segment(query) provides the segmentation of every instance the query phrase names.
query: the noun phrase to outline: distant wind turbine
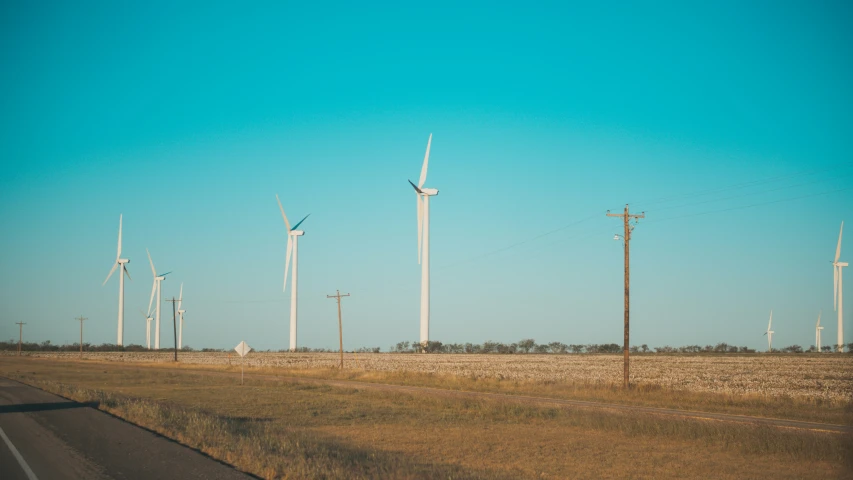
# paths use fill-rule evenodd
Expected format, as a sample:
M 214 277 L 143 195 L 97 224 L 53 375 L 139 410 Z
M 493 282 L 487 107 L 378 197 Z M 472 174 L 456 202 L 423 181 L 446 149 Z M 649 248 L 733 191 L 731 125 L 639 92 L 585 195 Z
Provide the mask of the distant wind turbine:
M 292 257 L 293 264 L 292 277 L 290 319 L 290 351 L 295 351 L 297 347 L 297 315 L 298 267 L 298 238 L 304 235 L 304 231 L 298 230 L 298 228 L 310 215 L 310 213 L 303 218 L 291 228 L 289 221 L 284 211 L 278 195 L 276 197 L 283 219 L 288 232 L 286 259 L 284 274 L 283 292 L 286 291 L 288 272 Z
M 114 264 L 108 275 L 102 285 L 105 285 L 118 266 L 122 269 L 119 275 L 119 296 L 118 319 L 117 345 L 123 345 L 123 331 L 124 309 L 124 275 L 127 275 L 128 279 L 131 278 L 126 266 L 129 260 L 121 258 L 122 244 L 122 216 L 120 213 L 120 221 L 118 239 L 118 246 L 116 259 Z
M 151 306 L 156 291 L 157 301 L 155 312 L 155 326 L 154 349 L 159 351 L 160 347 L 161 301 L 161 283 L 170 272 L 168 272 L 158 275 L 155 268 L 149 251 L 146 248 L 153 277 L 153 282 L 148 311 L 151 312 Z
M 419 180 L 417 186 L 409 180 L 416 193 L 418 222 L 418 260 L 422 268 L 420 323 L 420 342 L 423 346 L 429 339 L 430 301 L 429 256 L 429 197 L 438 195 L 438 189 L 423 187 L 427 177 L 428 163 L 432 134 L 430 134 Z
M 140 309 L 139 311 L 142 316 L 146 319 L 146 345 L 148 350 L 152 349 L 151 348 L 151 324 L 152 318 L 150 314 L 150 307 L 148 315 Z
M 181 283 L 180 292 L 178 303 L 178 308 L 177 313 L 179 318 L 179 322 L 178 345 L 179 345 L 178 349 L 183 349 L 182 336 L 182 332 L 184 321 L 184 315 L 185 311 L 182 307 L 182 295 L 183 283 Z
M 820 327 L 820 323 L 822 311 L 820 311 L 819 314 L 816 325 L 816 342 L 817 352 L 821 353 L 821 331 L 825 328 L 821 326 Z
M 775 332 L 771 330 L 772 320 L 772 309 L 770 313 L 770 318 L 766 332 L 764 333 L 768 338 L 768 352 L 772 352 L 772 336 Z
M 848 266 L 848 262 L 839 262 L 842 241 L 843 227 L 844 223 L 842 220 L 834 262 L 832 262 L 834 274 L 834 306 L 838 314 L 838 324 L 836 349 L 839 353 L 843 352 L 844 347 L 843 334 L 843 276 L 843 272 L 842 268 Z

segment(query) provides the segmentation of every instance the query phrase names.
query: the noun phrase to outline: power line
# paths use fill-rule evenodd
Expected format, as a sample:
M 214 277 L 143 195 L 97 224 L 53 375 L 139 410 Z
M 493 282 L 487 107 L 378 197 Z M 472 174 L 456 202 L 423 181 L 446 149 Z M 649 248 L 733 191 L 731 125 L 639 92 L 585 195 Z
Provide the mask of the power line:
M 651 205 L 698 196 L 702 196 L 717 193 L 771 183 L 781 180 L 803 176 L 811 175 L 853 166 L 853 164 L 848 163 L 816 170 L 802 171 L 800 172 L 744 182 L 716 188 L 696 191 L 648 200 L 636 202 L 634 203 L 643 206 Z
M 792 185 L 788 185 L 760 191 L 756 192 L 752 192 L 720 198 L 705 200 L 697 202 L 680 205 L 669 206 L 653 209 L 654 213 L 655 212 L 677 208 L 682 208 L 732 199 L 764 194 L 787 189 L 823 182 L 826 179 L 820 179 Z M 848 177 L 853 174 L 846 174 L 833 179 L 843 178 Z
M 770 201 L 716 210 L 663 218 L 652 220 L 646 223 L 653 223 L 677 219 L 687 218 L 691 217 L 731 211 L 750 208 L 767 205 L 808 198 L 836 193 L 853 189 L 853 187 L 845 187 L 845 188 L 794 197 Z

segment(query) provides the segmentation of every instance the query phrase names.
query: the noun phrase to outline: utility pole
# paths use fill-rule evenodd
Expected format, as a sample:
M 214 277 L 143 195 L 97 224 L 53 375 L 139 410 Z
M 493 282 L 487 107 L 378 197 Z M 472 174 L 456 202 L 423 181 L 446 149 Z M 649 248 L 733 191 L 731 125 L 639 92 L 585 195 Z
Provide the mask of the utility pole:
M 80 321 L 80 357 L 82 360 L 83 356 L 83 321 L 87 320 L 89 318 L 82 317 L 82 315 L 74 319 Z
M 343 355 L 342 332 L 342 321 L 341 302 L 341 298 L 350 296 L 350 294 L 340 294 L 339 290 L 336 290 L 336 295 L 327 295 L 327 298 L 336 298 L 337 300 L 338 311 L 339 327 L 340 356 L 340 368 L 343 369 L 344 367 Z
M 172 303 L 173 307 L 173 320 L 174 342 L 175 347 L 174 350 L 174 361 L 177 362 L 178 360 L 178 343 L 177 338 L 176 315 L 176 310 L 175 305 L 178 300 L 173 297 L 171 300 L 166 300 L 163 302 Z
M 626 390 L 629 386 L 629 312 L 630 308 L 629 298 L 630 276 L 629 264 L 630 252 L 629 247 L 631 238 L 631 234 L 639 218 L 645 218 L 644 212 L 640 214 L 630 214 L 628 205 L 626 204 L 623 214 L 606 213 L 607 217 L 622 217 L 624 225 L 624 234 L 621 236 L 624 241 L 624 342 L 623 353 L 624 357 L 623 366 L 623 385 Z M 631 220 L 634 220 L 634 225 L 631 225 Z M 614 239 L 621 237 L 617 234 Z
M 26 323 L 21 322 L 17 322 L 15 323 L 19 325 L 19 339 L 18 352 L 18 356 L 21 356 L 22 346 L 22 328 Z

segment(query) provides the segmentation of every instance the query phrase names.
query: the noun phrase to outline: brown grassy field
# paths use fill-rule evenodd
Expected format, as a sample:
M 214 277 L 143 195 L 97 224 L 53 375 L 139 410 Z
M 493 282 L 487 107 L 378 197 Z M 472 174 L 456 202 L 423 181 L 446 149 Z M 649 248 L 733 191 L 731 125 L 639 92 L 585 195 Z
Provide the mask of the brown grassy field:
M 481 400 L 302 384 L 249 377 L 242 388 L 233 376 L 199 374 L 185 366 L 177 369 L 140 364 L 3 357 L 0 361 L 0 374 L 79 400 L 99 401 L 104 410 L 168 436 L 264 478 L 796 478 L 811 477 L 846 478 L 853 469 L 853 443 L 849 435 L 822 433 L 604 411 L 538 407 L 487 399 Z M 373 372 L 340 373 L 316 368 L 302 373 L 330 377 L 367 376 L 363 380 L 435 384 L 443 387 L 468 389 L 478 382 L 486 389 L 513 390 L 535 394 L 608 396 L 609 389 L 584 391 L 578 384 L 461 378 L 453 385 L 453 377 L 413 373 L 389 374 Z M 674 392 L 659 388 L 628 392 L 626 402 L 659 401 Z M 736 397 L 723 397 L 706 403 L 722 407 Z M 779 411 L 805 409 L 806 404 L 790 404 Z M 221 371 L 239 372 L 239 367 L 206 367 Z M 848 405 L 834 404 L 840 419 Z

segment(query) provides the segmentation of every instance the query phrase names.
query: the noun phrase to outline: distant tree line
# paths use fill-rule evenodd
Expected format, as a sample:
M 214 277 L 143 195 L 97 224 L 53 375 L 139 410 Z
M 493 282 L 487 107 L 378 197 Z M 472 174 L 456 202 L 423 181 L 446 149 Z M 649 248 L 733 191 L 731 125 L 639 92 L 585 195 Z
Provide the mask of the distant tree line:
M 524 339 L 517 342 L 508 344 L 492 341 L 487 341 L 481 344 L 465 343 L 451 343 L 445 344 L 439 341 L 428 341 L 423 343 L 415 341 L 409 342 L 400 342 L 390 348 L 391 353 L 435 353 L 458 354 L 527 354 L 531 353 L 544 354 L 618 353 L 622 352 L 622 345 L 613 343 L 605 344 L 567 344 L 560 342 L 554 342 L 537 344 L 534 339 Z M 709 345 L 704 346 L 694 345 L 675 347 L 667 346 L 650 348 L 647 344 L 630 347 L 630 353 L 756 353 L 756 350 L 743 346 L 730 345 L 726 343 L 719 343 L 713 346 Z M 806 350 L 797 344 L 779 349 L 773 348 L 773 352 L 790 353 L 817 352 L 816 346 L 812 346 Z M 822 352 L 830 352 L 831 348 L 823 345 Z M 849 343 L 846 347 L 853 352 L 853 343 Z
M 465 343 L 451 343 L 445 344 L 439 341 L 417 342 L 400 342 L 388 349 L 392 353 L 495 354 L 571 354 L 618 353 L 622 352 L 622 346 L 616 343 L 602 344 L 567 344 L 560 342 L 554 342 L 538 344 L 532 339 L 523 339 L 518 342 L 507 344 L 501 342 L 487 341 L 481 344 Z M 676 347 L 666 346 L 649 348 L 646 344 L 630 347 L 631 353 L 756 353 L 756 350 L 743 346 L 736 346 L 725 343 L 719 343 L 713 346 L 709 345 L 704 346 L 694 345 Z M 21 343 L 22 351 L 35 352 L 77 352 L 81 349 L 79 343 L 59 345 L 53 344 L 48 340 L 40 343 L 28 342 Z M 83 342 L 83 350 L 87 352 L 142 352 L 149 351 L 145 346 L 132 344 L 121 346 L 107 343 L 96 345 Z M 772 349 L 777 353 L 812 353 L 818 351 L 814 345 L 806 349 L 798 345 L 793 345 L 778 349 Z M 337 349 L 298 347 L 296 353 L 337 353 Z M 18 351 L 18 342 L 14 340 L 0 341 L 0 351 Z M 230 349 L 204 348 L 197 350 L 188 346 L 181 348 L 181 352 L 230 352 Z M 353 350 L 357 353 L 381 353 L 381 347 L 363 347 Z M 823 345 L 822 353 L 830 353 L 834 351 L 833 346 Z M 287 353 L 287 348 L 278 350 L 255 350 L 259 352 L 272 352 Z M 846 344 L 848 351 L 853 353 L 853 342 Z M 165 348 L 160 351 L 171 351 L 171 348 Z

